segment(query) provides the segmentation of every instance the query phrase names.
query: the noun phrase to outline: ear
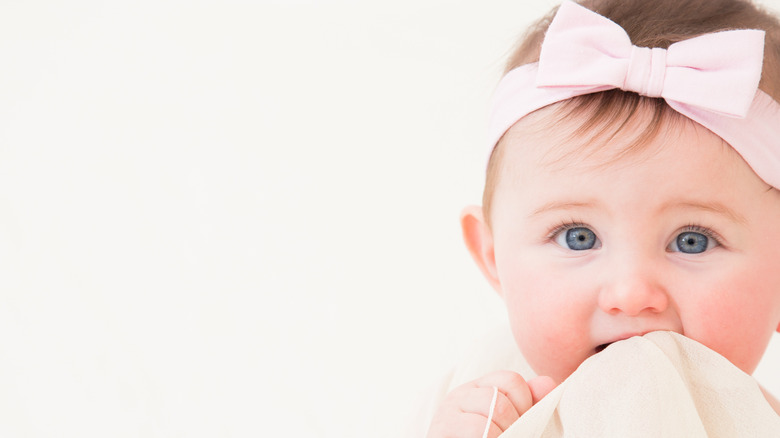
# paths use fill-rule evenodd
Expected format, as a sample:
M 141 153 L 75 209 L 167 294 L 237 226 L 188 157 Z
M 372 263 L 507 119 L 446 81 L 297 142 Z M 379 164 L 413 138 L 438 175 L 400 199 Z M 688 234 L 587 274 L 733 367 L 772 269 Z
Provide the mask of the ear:
M 494 243 L 491 230 L 485 220 L 482 207 L 474 205 L 464 208 L 461 214 L 460 219 L 464 241 L 472 257 L 483 274 L 491 285 L 499 295 L 502 295 L 501 285 L 497 275 L 497 273 L 494 250 Z

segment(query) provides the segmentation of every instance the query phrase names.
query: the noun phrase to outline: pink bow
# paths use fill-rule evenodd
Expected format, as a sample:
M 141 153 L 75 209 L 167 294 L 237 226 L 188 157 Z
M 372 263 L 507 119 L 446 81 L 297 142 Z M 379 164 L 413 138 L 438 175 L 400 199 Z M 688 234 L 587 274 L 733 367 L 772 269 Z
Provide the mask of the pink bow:
M 588 90 L 580 94 L 618 88 L 650 97 L 662 97 L 675 107 L 674 102 L 689 105 L 731 117 L 745 118 L 755 96 L 761 75 L 763 60 L 764 30 L 738 30 L 710 33 L 673 44 L 668 49 L 639 47 L 632 45 L 628 35 L 618 24 L 571 1 L 566 1 L 561 5 L 546 34 L 540 56 L 536 86 Z

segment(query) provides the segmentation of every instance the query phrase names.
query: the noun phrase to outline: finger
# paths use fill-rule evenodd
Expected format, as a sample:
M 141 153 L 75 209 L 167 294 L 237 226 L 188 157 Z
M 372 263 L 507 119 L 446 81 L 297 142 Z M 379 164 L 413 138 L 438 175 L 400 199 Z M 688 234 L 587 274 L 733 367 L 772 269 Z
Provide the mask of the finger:
M 459 412 L 458 415 L 435 418 L 430 427 L 427 437 L 431 438 L 435 437 L 458 438 L 482 438 L 487 428 L 487 438 L 497 438 L 503 431 L 498 425 L 492 422 L 488 423 L 487 418 L 479 414 Z
M 531 393 L 532 394 L 533 404 L 535 404 L 543 398 L 550 392 L 557 387 L 557 383 L 550 377 L 546 376 L 539 376 L 535 378 L 528 381 L 527 383 Z
M 478 414 L 464 413 L 463 422 L 467 422 L 469 429 L 473 431 L 468 434 L 464 435 L 464 438 L 476 438 L 485 437 L 485 433 L 487 430 L 487 434 L 486 438 L 498 438 L 504 431 L 494 422 L 487 423 L 487 418 Z
M 495 387 L 487 388 L 476 387 L 478 388 L 469 388 L 468 394 L 464 391 L 459 398 L 457 407 L 463 412 L 478 414 L 491 419 L 501 430 L 505 430 L 520 417 L 515 407 L 505 394 L 498 390 L 495 404 L 493 405 L 493 396 Z M 490 413 L 491 405 L 493 408 L 493 414 L 490 418 Z
M 533 397 L 529 386 L 520 374 L 510 371 L 498 371 L 484 376 L 473 382 L 476 387 L 490 387 L 495 386 L 510 400 L 516 411 L 520 415 L 526 412 L 533 405 Z
M 495 422 L 491 422 L 489 426 L 485 425 L 483 427 L 482 434 L 478 437 L 491 438 L 497 438 L 503 433 L 505 429 L 500 428 Z M 487 435 L 485 435 L 485 431 L 487 428 Z

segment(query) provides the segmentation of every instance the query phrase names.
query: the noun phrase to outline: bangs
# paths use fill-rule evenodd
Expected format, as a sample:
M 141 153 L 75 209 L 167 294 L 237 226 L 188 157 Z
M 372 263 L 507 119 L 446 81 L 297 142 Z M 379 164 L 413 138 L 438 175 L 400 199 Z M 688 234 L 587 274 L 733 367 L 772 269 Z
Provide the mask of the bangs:
M 601 161 L 598 166 L 610 166 L 646 151 L 648 145 L 660 135 L 677 131 L 691 121 L 667 105 L 663 99 L 644 97 L 634 93 L 617 90 L 608 91 L 581 96 L 562 102 L 552 115 L 555 125 L 548 125 L 547 129 L 553 128 L 565 121 L 582 120 L 581 124 L 569 129 L 560 145 L 550 151 L 549 165 L 565 161 L 570 163 L 588 159 L 608 145 L 612 145 L 616 136 L 625 132 L 626 126 L 631 126 L 635 132 L 632 139 L 621 138 L 621 143 L 626 143 Z M 566 147 L 571 144 L 577 144 L 576 148 Z
M 693 122 L 667 105 L 663 99 L 644 97 L 637 94 L 616 89 L 580 96 L 551 105 L 551 114 L 532 126 L 523 127 L 528 132 L 557 132 L 563 139 L 547 152 L 543 165 L 562 168 L 587 160 L 592 163 L 592 157 L 598 153 L 604 157 L 594 165 L 596 170 L 624 162 L 647 151 L 647 146 L 659 136 L 674 132 Z M 483 208 L 486 220 L 489 224 L 491 198 L 501 174 L 504 151 L 513 142 L 505 135 L 497 144 L 492 152 L 488 163 L 485 189 L 483 193 Z M 628 125 L 634 133 L 627 141 L 625 136 L 620 139 L 621 147 L 615 148 L 613 139 L 619 134 L 625 132 Z M 602 152 L 608 145 L 612 152 L 604 156 Z M 582 120 L 578 125 L 572 124 L 571 120 Z

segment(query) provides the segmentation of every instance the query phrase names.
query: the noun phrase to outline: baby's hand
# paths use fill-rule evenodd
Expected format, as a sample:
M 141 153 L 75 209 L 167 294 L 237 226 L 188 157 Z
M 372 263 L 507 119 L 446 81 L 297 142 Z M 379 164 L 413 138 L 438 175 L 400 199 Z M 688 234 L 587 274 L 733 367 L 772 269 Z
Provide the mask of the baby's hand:
M 485 430 L 494 393 L 494 386 L 498 389 L 497 397 L 492 419 L 488 433 L 488 438 L 496 438 L 502 433 L 534 404 L 552 390 L 557 385 L 550 377 L 541 376 L 526 382 L 519 374 L 509 371 L 497 371 L 460 386 L 449 393 L 436 412 L 428 432 L 427 438 L 481 438 Z

